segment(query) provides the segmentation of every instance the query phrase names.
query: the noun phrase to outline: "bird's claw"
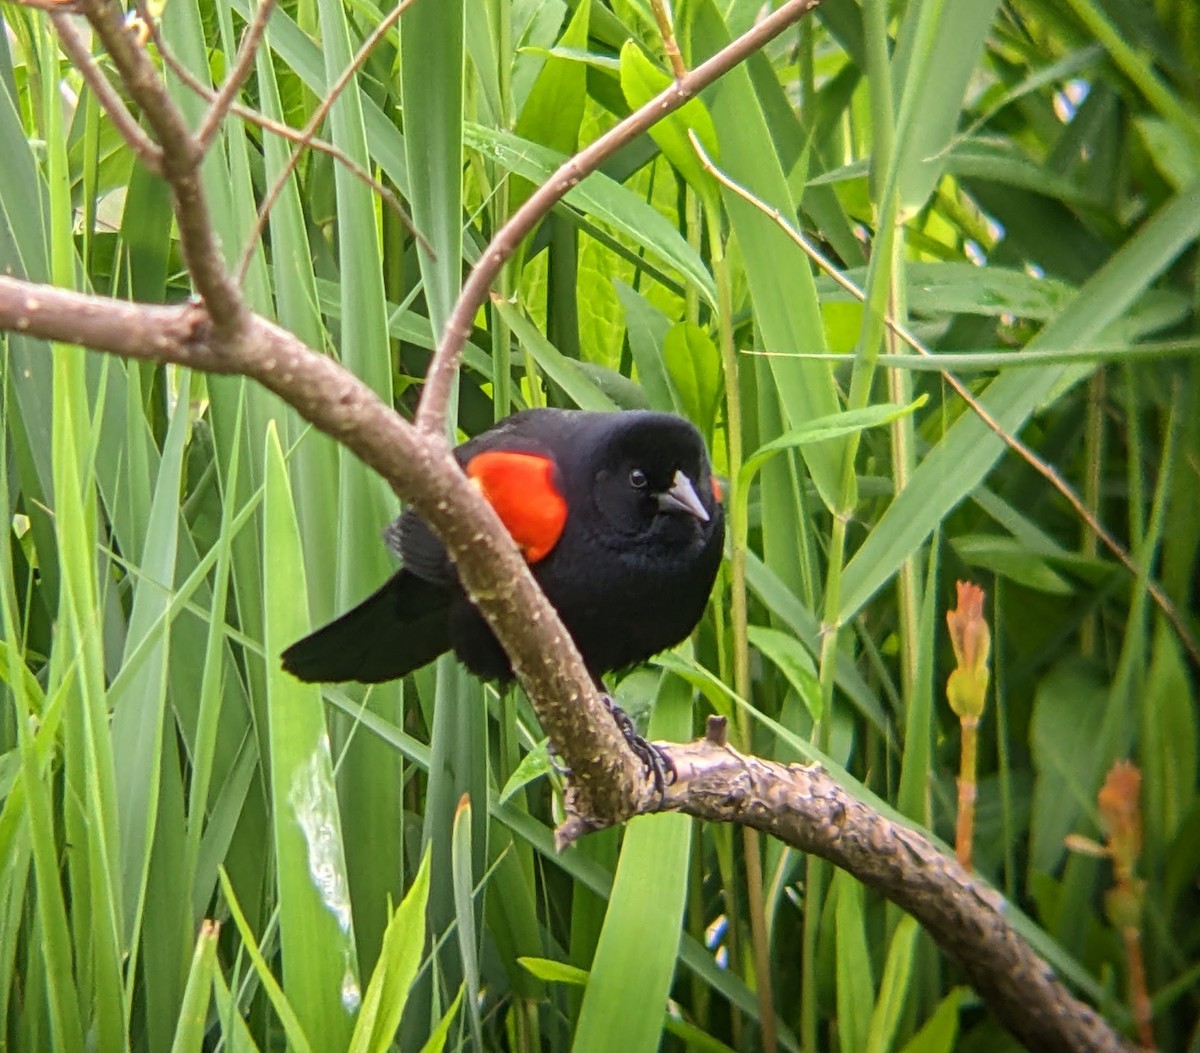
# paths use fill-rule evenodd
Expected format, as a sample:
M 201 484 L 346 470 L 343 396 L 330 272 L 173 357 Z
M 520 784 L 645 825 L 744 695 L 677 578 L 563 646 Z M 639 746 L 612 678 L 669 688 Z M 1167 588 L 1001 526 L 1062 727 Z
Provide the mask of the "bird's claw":
M 670 756 L 660 748 L 641 737 L 632 721 L 609 694 L 602 693 L 601 698 L 629 746 L 642 762 L 645 774 L 651 778 L 660 797 L 664 796 L 666 786 L 676 781 L 677 773 L 674 763 Z

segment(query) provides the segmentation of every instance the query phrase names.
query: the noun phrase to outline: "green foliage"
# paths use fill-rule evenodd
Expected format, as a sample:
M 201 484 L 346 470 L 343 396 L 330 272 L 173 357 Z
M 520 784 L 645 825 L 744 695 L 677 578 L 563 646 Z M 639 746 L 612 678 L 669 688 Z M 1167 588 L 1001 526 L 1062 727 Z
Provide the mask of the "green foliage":
M 711 708 L 732 716 L 756 753 L 841 767 L 848 788 L 952 839 L 959 728 L 942 703 L 953 659 L 944 624 L 958 578 L 983 586 L 992 634 L 991 693 L 980 730 L 976 867 L 1009 897 L 1024 935 L 1119 1028 L 1130 1030 L 1125 947 L 1103 912 L 1111 864 L 1067 852 L 1067 834 L 1104 839 L 1095 797 L 1112 762 L 1127 757 L 1142 770 L 1145 965 L 1160 1049 L 1194 1048 L 1200 971 L 1200 724 L 1195 685 L 1200 538 L 1200 382 L 1196 244 L 1200 234 L 1200 14 L 1188 3 L 832 1 L 575 187 L 521 249 L 477 321 L 458 388 L 457 428 L 470 435 L 521 405 L 648 406 L 687 414 L 708 436 L 745 562 L 751 687 L 735 690 L 734 575 L 725 573 L 692 644 L 616 685 L 621 703 L 667 738 L 695 735 Z M 1005 1040 L 914 926 L 844 874 L 829 880 L 775 843 L 761 845 L 765 933 L 752 926 L 743 838 L 674 817 L 649 818 L 556 855 L 550 834 L 561 784 L 525 700 L 477 686 L 447 662 L 395 686 L 308 688 L 279 671 L 281 646 L 374 588 L 392 565 L 377 534 L 397 508 L 383 484 L 266 392 L 242 381 L 123 361 L 1 333 L 0 503 L 0 1049 L 139 1050 L 409 1049 L 759 1049 L 762 984 L 771 984 L 780 1048 L 860 1051 L 1000 1048 Z M 319 133 L 402 197 L 425 243 L 342 164 L 312 152 L 284 182 L 264 242 L 251 246 L 244 287 L 253 306 L 342 361 L 407 413 L 462 277 L 501 222 L 571 151 L 670 83 L 648 4 L 438 0 L 406 11 L 335 105 Z M 180 302 L 190 293 L 164 186 L 139 168 L 37 11 L 10 3 L 0 10 L 0 272 L 140 300 Z M 244 96 L 249 105 L 300 128 L 385 10 L 321 0 L 277 9 Z M 236 116 L 224 123 L 202 177 L 231 267 L 292 145 Z M 171 0 L 161 28 L 177 60 L 207 84 L 228 68 L 250 8 L 246 0 Z M 674 3 L 681 53 L 694 66 L 752 23 L 757 4 Z M 1133 557 L 1132 575 L 1048 481 L 994 432 L 1018 433 Z M 801 231 L 863 291 L 863 302 L 816 268 L 782 223 Z M 688 132 L 721 169 L 780 215 L 767 215 L 704 171 Z M 955 369 L 990 417 L 983 421 L 930 366 Z M 205 104 L 172 76 L 171 94 L 195 123 Z M 934 353 L 920 360 L 884 321 L 888 314 Z M 731 459 L 730 405 L 743 424 Z

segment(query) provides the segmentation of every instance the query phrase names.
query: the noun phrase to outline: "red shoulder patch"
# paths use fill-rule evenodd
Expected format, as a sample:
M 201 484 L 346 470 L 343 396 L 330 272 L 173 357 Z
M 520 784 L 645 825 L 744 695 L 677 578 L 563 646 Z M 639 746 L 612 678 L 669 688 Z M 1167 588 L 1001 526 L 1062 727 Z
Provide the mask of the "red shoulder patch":
M 718 503 L 723 503 L 723 492 L 719 481 L 715 475 L 711 477 L 711 484 L 714 497 Z
M 537 563 L 552 551 L 562 534 L 568 513 L 566 500 L 554 484 L 554 464 L 549 458 L 533 454 L 494 450 L 477 454 L 466 464 L 466 474 L 478 485 L 530 564 Z

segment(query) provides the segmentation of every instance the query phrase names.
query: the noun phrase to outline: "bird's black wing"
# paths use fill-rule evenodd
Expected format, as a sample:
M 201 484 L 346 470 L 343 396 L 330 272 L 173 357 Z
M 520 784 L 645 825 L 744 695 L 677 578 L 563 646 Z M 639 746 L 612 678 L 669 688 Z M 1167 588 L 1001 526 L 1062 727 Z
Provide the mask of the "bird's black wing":
M 345 682 L 379 683 L 396 679 L 423 666 L 450 648 L 449 611 L 455 595 L 449 588 L 426 581 L 404 568 L 356 607 L 289 647 L 282 655 L 283 668 L 305 682 Z
M 385 529 L 384 538 L 389 549 L 401 559 L 406 569 L 422 580 L 444 587 L 451 587 L 457 584 L 457 578 L 451 561 L 442 543 L 414 510 L 408 509 Z

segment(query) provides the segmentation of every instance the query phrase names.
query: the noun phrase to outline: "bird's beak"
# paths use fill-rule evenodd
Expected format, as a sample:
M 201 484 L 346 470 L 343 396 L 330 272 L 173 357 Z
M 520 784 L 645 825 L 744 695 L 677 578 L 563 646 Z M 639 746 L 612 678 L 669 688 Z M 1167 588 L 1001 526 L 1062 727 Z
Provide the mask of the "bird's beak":
M 657 495 L 659 509 L 664 512 L 680 512 L 692 515 L 703 523 L 709 521 L 710 516 L 702 504 L 690 479 L 682 470 L 676 470 L 670 489 Z

